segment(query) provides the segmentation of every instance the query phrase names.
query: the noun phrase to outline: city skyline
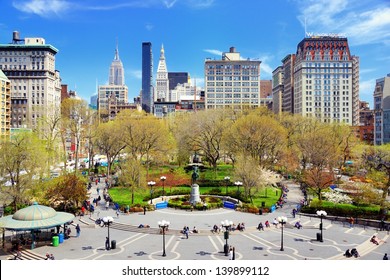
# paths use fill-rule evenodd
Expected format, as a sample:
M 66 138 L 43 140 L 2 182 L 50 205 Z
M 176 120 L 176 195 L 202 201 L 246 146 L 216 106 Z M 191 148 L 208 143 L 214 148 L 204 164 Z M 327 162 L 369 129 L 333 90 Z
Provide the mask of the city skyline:
M 261 61 L 261 79 L 270 80 L 274 69 L 282 64 L 281 60 L 290 53 L 295 53 L 298 43 L 308 34 L 338 34 L 347 37 L 352 54 L 360 57 L 360 99 L 369 102 L 372 108 L 375 80 L 386 76 L 390 71 L 387 67 L 390 63 L 390 6 L 385 0 L 366 1 L 344 0 L 318 1 L 284 0 L 273 2 L 268 1 L 174 0 L 115 1 L 116 4 L 98 0 L 88 0 L 80 4 L 74 0 L 16 0 L 1 4 L 3 10 L 8 11 L 0 20 L 0 43 L 4 44 L 12 42 L 12 31 L 19 31 L 21 38 L 30 37 L 43 37 L 46 42 L 59 50 L 56 59 L 56 67 L 60 72 L 62 82 L 89 102 L 92 95 L 96 94 L 97 85 L 108 85 L 109 69 L 118 43 L 119 54 L 125 70 L 125 80 L 129 90 L 129 101 L 138 96 L 142 86 L 142 42 L 151 42 L 153 49 L 153 76 L 155 80 L 161 46 L 164 45 L 167 68 L 169 72 L 188 72 L 199 87 L 204 85 L 204 62 L 206 58 L 220 59 L 223 52 L 227 52 L 230 47 L 235 47 L 243 58 L 257 59 Z

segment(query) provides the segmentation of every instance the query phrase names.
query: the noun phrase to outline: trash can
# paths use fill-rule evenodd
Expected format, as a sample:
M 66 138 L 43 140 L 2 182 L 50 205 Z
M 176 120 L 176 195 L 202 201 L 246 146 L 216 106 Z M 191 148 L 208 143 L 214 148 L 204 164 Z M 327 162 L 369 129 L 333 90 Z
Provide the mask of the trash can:
M 116 249 L 116 240 L 111 240 L 111 249 Z
M 59 242 L 60 244 L 64 242 L 64 233 L 60 233 L 58 234 L 59 240 Z
M 317 233 L 316 235 L 316 239 L 317 241 L 321 241 L 321 233 Z
M 59 245 L 59 236 L 53 236 L 52 239 L 52 243 L 53 247 L 58 247 Z

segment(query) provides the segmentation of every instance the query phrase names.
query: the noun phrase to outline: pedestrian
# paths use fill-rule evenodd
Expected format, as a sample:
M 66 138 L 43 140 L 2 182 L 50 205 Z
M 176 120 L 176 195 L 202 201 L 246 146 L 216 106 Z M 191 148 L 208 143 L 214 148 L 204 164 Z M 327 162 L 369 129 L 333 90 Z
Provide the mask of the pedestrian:
M 185 227 L 185 231 L 186 239 L 188 239 L 189 235 L 189 227 Z
M 109 240 L 107 236 L 106 238 L 105 245 L 106 250 L 110 250 Z
M 235 248 L 233 245 L 232 252 L 232 260 L 235 260 Z
M 45 260 L 55 260 L 54 255 L 52 254 L 46 253 L 46 257 Z
M 81 230 L 79 224 L 77 224 L 76 227 L 76 232 L 78 238 L 80 235 Z
M 292 215 L 294 219 L 296 215 L 296 210 L 295 207 L 292 211 Z
M 99 187 L 97 187 L 97 193 L 99 196 L 99 191 L 100 191 Z
M 385 229 L 385 221 L 383 217 L 380 222 L 380 231 L 384 231 Z
M 229 260 L 233 260 L 233 250 L 231 246 L 230 245 L 229 252 Z
M 106 204 L 106 210 L 108 210 L 109 206 L 109 201 L 107 199 Z
M 146 206 L 143 206 L 144 214 L 145 216 L 146 214 Z
M 388 257 L 386 252 L 383 258 L 383 260 L 388 260 Z
M 15 256 L 14 255 L 14 260 L 18 260 L 16 259 L 22 260 L 22 255 L 20 250 L 17 250 L 17 252 Z
M 350 228 L 353 228 L 354 222 L 354 218 L 352 216 L 348 219 L 349 225 L 350 223 Z

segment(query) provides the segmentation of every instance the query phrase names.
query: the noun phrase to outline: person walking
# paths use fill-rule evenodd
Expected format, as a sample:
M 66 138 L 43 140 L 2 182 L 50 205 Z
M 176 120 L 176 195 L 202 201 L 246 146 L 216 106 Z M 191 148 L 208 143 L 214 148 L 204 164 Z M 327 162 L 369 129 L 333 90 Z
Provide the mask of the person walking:
M 229 260 L 233 260 L 233 250 L 231 246 L 229 249 Z
M 232 260 L 235 260 L 235 248 L 233 245 L 232 252 Z
M 79 237 L 80 235 L 81 230 L 79 224 L 77 224 L 76 227 L 76 237 Z
M 386 252 L 383 258 L 383 260 L 388 260 L 388 257 Z

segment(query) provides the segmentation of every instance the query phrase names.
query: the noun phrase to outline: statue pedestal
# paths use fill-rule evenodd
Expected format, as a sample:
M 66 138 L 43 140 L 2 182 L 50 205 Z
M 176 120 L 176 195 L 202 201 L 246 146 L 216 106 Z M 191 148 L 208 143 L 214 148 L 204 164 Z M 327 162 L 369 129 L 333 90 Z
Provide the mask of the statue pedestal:
M 194 205 L 199 202 L 201 202 L 199 190 L 199 185 L 197 184 L 192 184 L 191 189 L 190 199 L 189 202 L 193 205 Z

